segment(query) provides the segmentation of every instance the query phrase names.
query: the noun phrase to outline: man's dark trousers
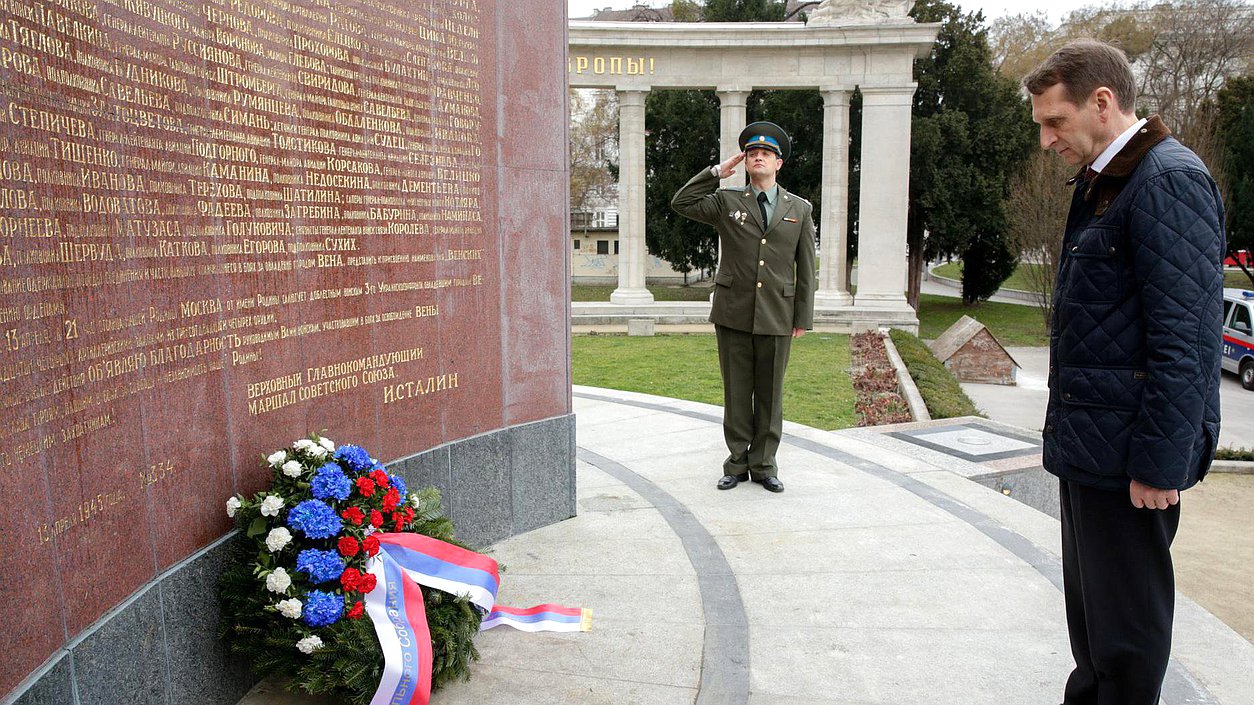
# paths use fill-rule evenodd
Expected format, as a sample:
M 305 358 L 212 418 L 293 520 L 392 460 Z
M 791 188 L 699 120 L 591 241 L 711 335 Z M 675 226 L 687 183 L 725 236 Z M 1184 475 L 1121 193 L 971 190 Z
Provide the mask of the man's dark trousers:
M 1133 508 L 1127 491 L 1104 490 L 1060 479 L 1064 590 L 1070 640 L 1076 666 L 1066 684 L 1064 705 L 1156 705 L 1170 655 L 1174 604 L 1174 580 L 1170 548 L 1179 524 L 1180 504 L 1162 510 Z
M 782 401 L 784 377 L 793 338 L 788 335 L 759 335 L 715 325 L 724 393 L 724 436 L 730 455 L 724 463 L 724 473 L 730 475 L 750 474 L 754 481 L 777 476 L 776 453 L 782 437 L 783 406 Z

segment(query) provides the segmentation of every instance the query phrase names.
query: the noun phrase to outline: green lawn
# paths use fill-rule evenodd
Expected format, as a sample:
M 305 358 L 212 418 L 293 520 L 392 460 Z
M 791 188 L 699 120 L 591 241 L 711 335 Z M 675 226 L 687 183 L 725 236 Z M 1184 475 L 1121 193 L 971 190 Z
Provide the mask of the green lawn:
M 1015 272 L 1002 284 L 1002 288 L 1024 291 L 1035 291 L 1036 288 L 1029 276 L 1033 272 L 1041 269 L 1042 265 L 1026 263 L 1020 263 Z M 962 281 L 962 261 L 955 261 L 938 266 L 933 270 L 937 275 L 951 279 Z
M 1037 306 L 986 302 L 970 308 L 964 307 L 960 298 L 923 294 L 920 298 L 919 315 L 920 323 L 920 337 L 924 339 L 935 339 L 963 315 L 967 315 L 984 324 L 1004 346 L 1048 346 L 1048 335 L 1041 310 Z
M 723 401 L 715 337 L 711 335 L 662 335 L 653 337 L 601 336 L 575 336 L 572 341 L 573 380 L 575 384 L 641 392 L 702 402 L 721 406 Z M 827 430 L 856 426 L 857 419 L 853 411 L 854 395 L 848 371 L 850 363 L 848 336 L 834 334 L 811 333 L 794 341 L 786 380 L 784 396 L 785 418 L 791 421 Z
M 1244 273 L 1239 271 L 1225 271 L 1225 287 L 1245 289 L 1250 290 L 1254 290 L 1254 285 Z
M 653 294 L 655 301 L 708 301 L 711 291 L 710 286 L 648 285 L 648 290 Z M 577 302 L 609 302 L 611 294 L 618 285 L 597 285 L 571 284 L 571 300 Z

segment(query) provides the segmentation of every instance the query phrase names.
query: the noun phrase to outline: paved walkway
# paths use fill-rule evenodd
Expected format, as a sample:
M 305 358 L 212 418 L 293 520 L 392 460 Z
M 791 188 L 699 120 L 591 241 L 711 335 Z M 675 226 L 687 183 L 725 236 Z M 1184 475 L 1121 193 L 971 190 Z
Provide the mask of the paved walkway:
M 1071 662 L 1063 617 L 1056 520 L 968 479 L 988 468 L 936 449 L 945 436 L 986 446 L 991 466 L 1040 451 L 1018 445 L 1011 435 L 998 447 L 999 426 L 978 420 L 953 429 L 908 427 L 828 433 L 788 423 L 779 456 L 786 491 L 776 496 L 751 483 L 722 493 L 714 488 L 724 451 L 718 407 L 625 392 L 575 387 L 578 432 L 578 517 L 501 542 L 489 551 L 503 566 L 501 601 L 518 607 L 548 601 L 593 609 L 594 631 L 581 634 L 526 634 L 498 628 L 477 638 L 482 657 L 470 679 L 435 694 L 432 705 L 525 705 L 529 704 L 682 705 L 1036 705 L 1057 703 Z M 1254 705 L 1254 647 L 1182 595 L 1178 600 L 1175 655 L 1164 698 L 1166 705 Z M 327 702 L 258 692 L 244 701 L 250 705 Z

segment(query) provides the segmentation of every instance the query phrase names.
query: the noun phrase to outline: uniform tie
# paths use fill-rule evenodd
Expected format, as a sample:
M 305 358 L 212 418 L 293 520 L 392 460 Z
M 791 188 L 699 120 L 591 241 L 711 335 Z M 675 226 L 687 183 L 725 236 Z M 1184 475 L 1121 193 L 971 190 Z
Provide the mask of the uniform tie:
M 768 199 L 766 192 L 764 191 L 758 194 L 757 199 L 761 214 L 764 229 L 769 228 L 769 223 L 766 206 Z

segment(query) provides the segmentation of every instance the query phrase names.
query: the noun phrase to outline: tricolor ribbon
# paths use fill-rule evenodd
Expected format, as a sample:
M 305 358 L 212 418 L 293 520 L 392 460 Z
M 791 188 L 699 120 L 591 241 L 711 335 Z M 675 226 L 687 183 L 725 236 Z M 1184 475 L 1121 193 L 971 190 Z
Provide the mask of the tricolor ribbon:
M 368 571 L 377 578 L 376 588 L 365 596 L 365 607 L 378 635 L 385 661 L 384 674 L 370 705 L 427 705 L 430 697 L 432 658 L 431 643 L 420 585 L 465 597 L 484 613 L 480 631 L 503 625 L 524 631 L 589 631 L 591 624 L 590 610 L 546 604 L 523 610 L 494 604 L 500 583 L 497 562 L 488 557 L 424 535 L 409 533 L 378 533 L 381 551 L 368 563 Z

